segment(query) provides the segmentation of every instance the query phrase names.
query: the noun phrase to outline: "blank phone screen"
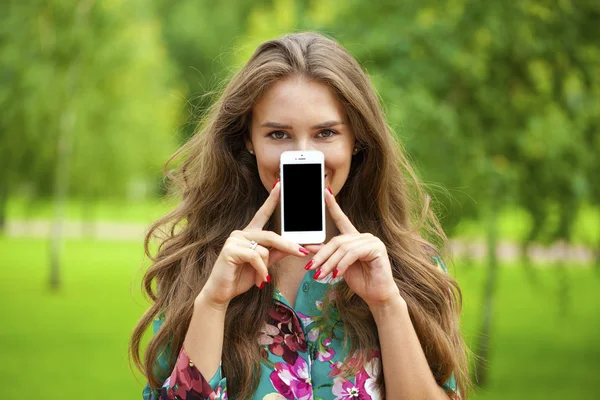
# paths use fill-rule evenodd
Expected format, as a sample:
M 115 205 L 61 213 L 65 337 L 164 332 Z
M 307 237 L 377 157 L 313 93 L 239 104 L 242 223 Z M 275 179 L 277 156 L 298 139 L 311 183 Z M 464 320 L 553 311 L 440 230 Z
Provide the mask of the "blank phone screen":
M 283 164 L 283 191 L 282 196 L 284 205 L 283 230 L 288 231 L 319 231 L 323 230 L 322 221 L 322 203 L 321 203 L 323 187 L 321 169 L 321 164 Z

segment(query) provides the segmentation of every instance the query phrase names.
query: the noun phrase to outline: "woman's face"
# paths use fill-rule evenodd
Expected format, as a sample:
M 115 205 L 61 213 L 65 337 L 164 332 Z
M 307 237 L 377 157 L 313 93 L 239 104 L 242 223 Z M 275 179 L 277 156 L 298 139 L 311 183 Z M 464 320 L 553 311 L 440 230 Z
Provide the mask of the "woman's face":
M 294 77 L 279 81 L 265 92 L 253 109 L 250 140 L 245 143 L 248 150 L 253 150 L 256 157 L 260 178 L 267 191 L 270 191 L 280 174 L 279 166 L 281 153 L 289 150 L 320 150 L 324 155 L 326 185 L 330 187 L 335 195 L 341 190 L 349 174 L 355 139 L 347 120 L 342 106 L 328 86 L 319 82 Z

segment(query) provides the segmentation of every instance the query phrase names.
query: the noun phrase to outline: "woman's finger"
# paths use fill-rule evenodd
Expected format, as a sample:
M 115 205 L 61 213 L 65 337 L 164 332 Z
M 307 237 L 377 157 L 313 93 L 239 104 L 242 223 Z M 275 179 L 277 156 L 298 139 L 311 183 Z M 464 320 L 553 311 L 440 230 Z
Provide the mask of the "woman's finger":
M 276 208 L 279 201 L 280 189 L 280 184 L 281 183 L 277 182 L 271 191 L 269 195 L 263 204 L 256 213 L 254 217 L 244 230 L 262 230 L 270 218 Z
M 326 244 L 309 244 L 311 245 L 306 244 L 302 246 L 309 251 L 311 253 L 315 254 L 322 249 L 325 245 Z
M 337 249 L 341 246 L 349 242 L 355 241 L 360 236 L 354 235 L 341 235 L 333 238 L 318 251 L 312 259 L 312 263 L 307 270 L 312 270 L 319 267 L 332 256 Z
M 340 261 L 350 256 L 350 258 L 358 259 L 359 255 L 357 252 L 360 247 L 370 240 L 366 238 L 354 237 L 353 240 L 349 240 L 337 247 L 335 251 L 319 266 L 317 264 L 318 271 L 315 275 L 315 279 L 321 279 L 333 272 L 334 274 L 333 278 L 336 278 L 340 272 L 338 268 Z
M 373 241 L 368 239 L 362 241 L 358 243 L 349 251 L 342 255 L 342 256 L 338 261 L 334 270 L 334 274 L 337 276 L 343 276 L 349 267 L 356 262 L 364 259 L 369 257 L 369 253 L 377 250 L 375 246 Z
M 264 247 L 269 247 L 278 249 L 283 252 L 287 253 L 287 255 L 294 255 L 300 257 L 306 256 L 310 252 L 298 244 L 288 239 L 286 239 L 274 232 L 261 230 L 257 231 L 245 230 L 243 231 L 236 231 L 242 236 L 248 240 L 254 240 Z
M 256 251 L 248 247 L 247 242 L 241 241 L 243 240 L 236 239 L 236 244 L 238 244 L 235 249 L 231 251 L 230 258 L 233 263 L 238 264 L 248 263 L 252 265 L 262 279 L 263 281 L 267 282 L 268 270 L 260 254 Z
M 258 252 L 266 267 L 268 268 L 270 264 L 269 263 L 270 251 L 264 247 L 260 245 L 257 245 L 254 250 Z
M 341 209 L 332 193 L 328 189 L 324 189 L 325 193 L 325 199 L 327 207 L 332 218 L 335 224 L 339 228 L 340 233 L 345 234 L 352 234 L 359 233 L 358 231 L 351 222 Z

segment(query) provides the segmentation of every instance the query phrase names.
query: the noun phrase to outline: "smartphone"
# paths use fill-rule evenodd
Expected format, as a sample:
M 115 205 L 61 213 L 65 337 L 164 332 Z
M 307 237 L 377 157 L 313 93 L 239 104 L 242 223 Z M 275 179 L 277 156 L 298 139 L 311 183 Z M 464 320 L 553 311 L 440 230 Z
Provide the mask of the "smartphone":
M 326 236 L 325 215 L 324 184 L 324 153 L 315 150 L 307 151 L 284 151 L 280 157 L 280 174 L 281 196 L 280 200 L 281 218 L 281 236 L 288 238 L 299 244 L 319 244 L 324 242 Z

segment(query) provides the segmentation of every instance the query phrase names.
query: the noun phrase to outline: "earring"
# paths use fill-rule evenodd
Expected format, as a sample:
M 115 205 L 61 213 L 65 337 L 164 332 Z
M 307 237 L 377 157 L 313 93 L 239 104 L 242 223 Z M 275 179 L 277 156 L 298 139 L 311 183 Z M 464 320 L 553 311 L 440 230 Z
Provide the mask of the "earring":
M 254 155 L 254 152 L 251 148 L 249 151 L 250 154 Z
M 354 148 L 353 154 L 356 155 L 358 151 L 358 149 L 359 148 L 355 147 Z

